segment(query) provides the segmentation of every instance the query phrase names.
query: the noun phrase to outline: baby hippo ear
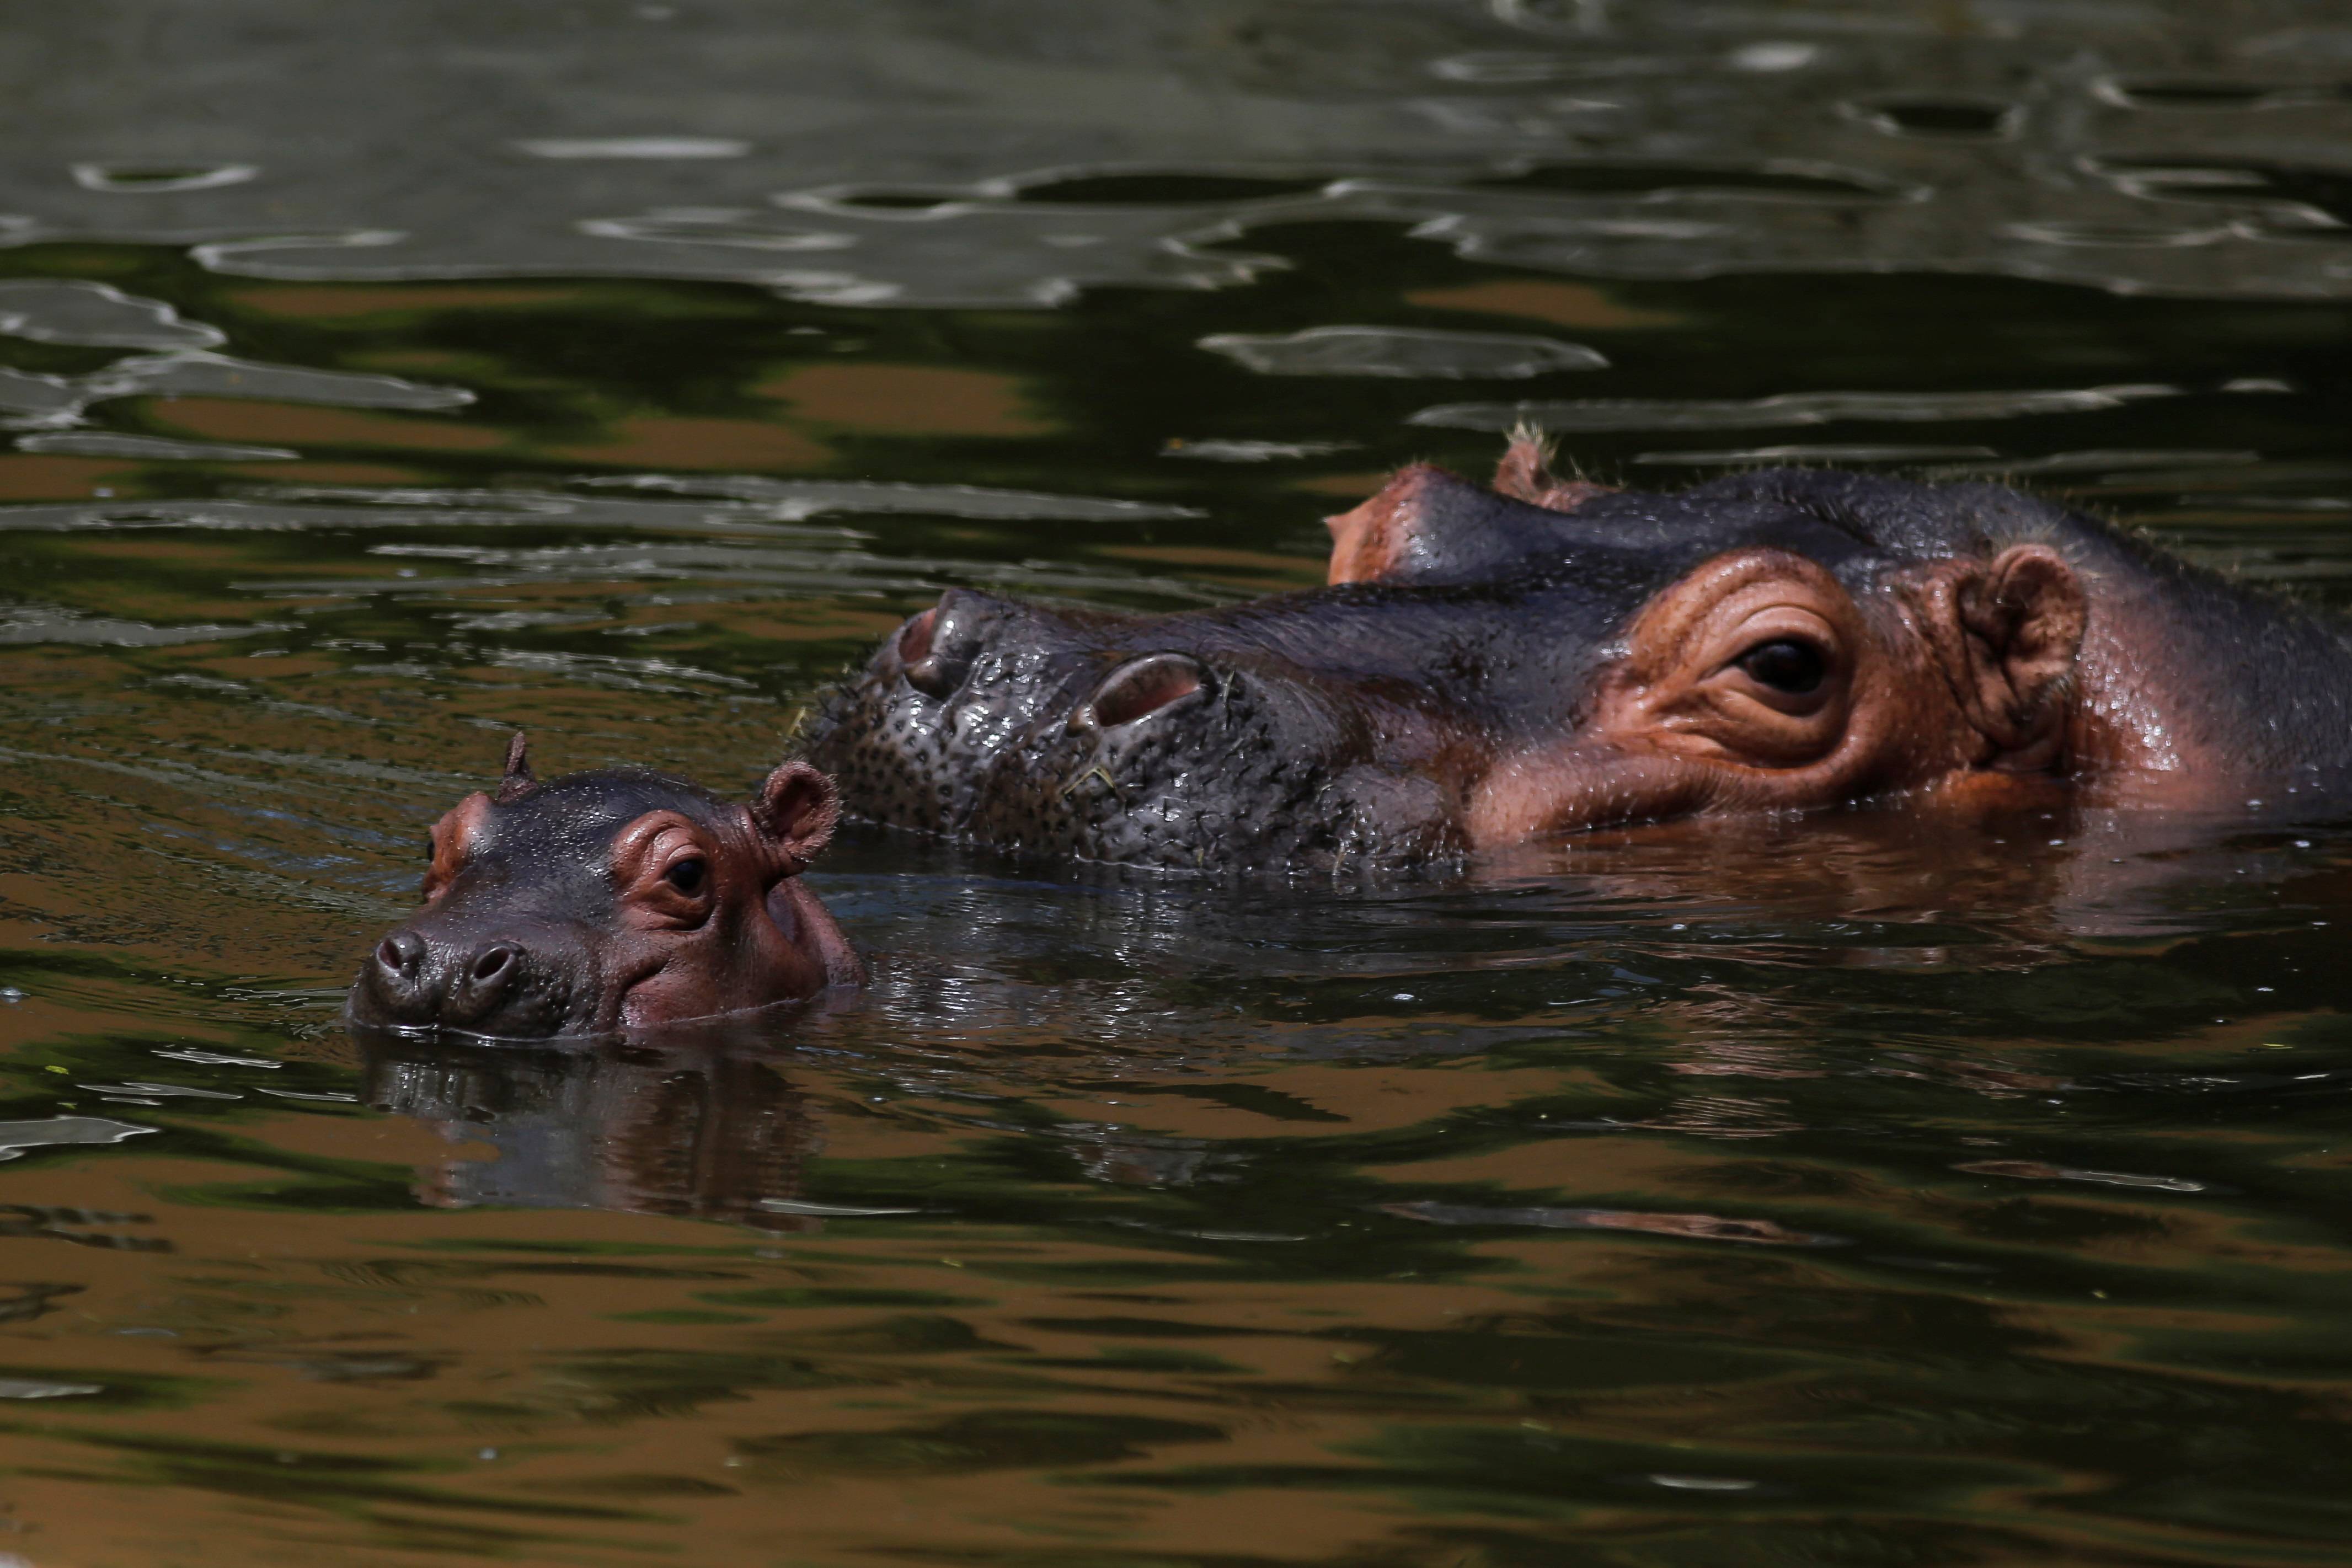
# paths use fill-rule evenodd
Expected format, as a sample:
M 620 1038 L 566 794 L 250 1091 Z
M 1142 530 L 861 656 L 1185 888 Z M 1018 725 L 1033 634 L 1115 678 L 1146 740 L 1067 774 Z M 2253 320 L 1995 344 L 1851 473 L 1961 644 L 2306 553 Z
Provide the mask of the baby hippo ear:
M 510 804 L 529 795 L 536 787 L 536 781 L 528 759 L 528 743 L 526 734 L 519 730 L 511 737 L 506 756 L 502 779 L 494 799 L 497 804 Z
M 832 777 L 798 759 L 783 762 L 766 778 L 749 809 L 751 822 L 761 838 L 787 866 L 785 875 L 795 874 L 824 849 L 837 824 L 840 809 L 839 791 Z

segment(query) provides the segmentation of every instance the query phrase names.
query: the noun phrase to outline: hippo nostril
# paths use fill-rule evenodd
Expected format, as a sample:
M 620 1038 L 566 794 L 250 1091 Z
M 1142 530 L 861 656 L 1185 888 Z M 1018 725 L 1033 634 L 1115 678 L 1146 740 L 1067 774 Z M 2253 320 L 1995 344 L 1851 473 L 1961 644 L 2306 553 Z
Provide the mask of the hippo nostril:
M 945 700 L 962 685 L 983 640 L 983 627 L 990 615 L 984 606 L 961 601 L 952 590 L 933 608 L 915 617 L 902 628 L 896 643 L 903 680 L 916 690 L 936 700 Z
M 901 629 L 898 637 L 898 653 L 904 665 L 911 667 L 928 660 L 931 653 L 934 629 L 939 611 L 934 607 L 912 618 Z
M 413 980 L 417 977 L 426 949 L 423 939 L 413 932 L 400 931 L 388 936 L 380 944 L 375 955 L 377 962 L 383 970 L 404 980 Z
M 1104 728 L 1134 723 L 1208 688 L 1211 678 L 1205 667 L 1187 654 L 1162 652 L 1129 661 L 1111 672 L 1073 717 L 1073 727 L 1095 727 Z
M 516 950 L 509 945 L 499 942 L 485 949 L 476 956 L 470 967 L 471 977 L 477 985 L 493 984 L 503 977 L 513 964 L 516 957 Z

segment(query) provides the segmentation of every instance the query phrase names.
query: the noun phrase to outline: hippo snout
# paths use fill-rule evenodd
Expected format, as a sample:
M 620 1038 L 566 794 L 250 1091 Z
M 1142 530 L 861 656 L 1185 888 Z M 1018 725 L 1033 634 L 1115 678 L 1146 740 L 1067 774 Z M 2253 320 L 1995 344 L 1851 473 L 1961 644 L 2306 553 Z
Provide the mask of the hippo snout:
M 810 762 L 836 774 L 867 819 L 1031 852 L 1197 870 L 1213 863 L 1318 864 L 1420 852 L 1452 831 L 1415 800 L 1410 821 L 1371 820 L 1371 814 L 1403 800 L 1396 791 L 1339 788 L 1370 755 L 1374 737 L 1411 730 L 1414 716 L 1395 702 L 1373 714 L 1301 664 L 1297 645 L 1213 622 L 1160 623 L 1086 609 L 1047 609 L 956 589 L 904 623 L 864 671 L 832 696 L 808 736 Z
M 568 988 L 560 982 L 562 967 L 516 937 L 439 939 L 414 925 L 396 930 L 381 940 L 363 969 L 353 998 L 355 1013 L 366 1021 L 412 1028 L 444 1028 L 496 1036 L 543 1036 L 564 1013 Z

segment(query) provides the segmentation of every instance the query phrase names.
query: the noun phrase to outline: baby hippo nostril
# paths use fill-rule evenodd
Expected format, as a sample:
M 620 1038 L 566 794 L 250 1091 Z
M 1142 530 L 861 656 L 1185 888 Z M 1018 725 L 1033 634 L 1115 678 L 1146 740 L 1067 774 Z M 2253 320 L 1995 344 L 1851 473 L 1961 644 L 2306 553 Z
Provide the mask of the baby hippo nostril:
M 399 931 L 389 936 L 380 944 L 375 955 L 378 965 L 387 974 L 401 980 L 414 982 L 418 977 L 426 949 L 424 940 L 413 931 Z
M 491 1027 L 527 988 L 522 980 L 528 955 L 521 944 L 500 938 L 477 947 L 443 969 L 437 984 L 431 988 L 438 993 L 432 1021 L 461 1028 Z
M 1134 723 L 1208 688 L 1210 678 L 1207 669 L 1187 654 L 1163 652 L 1132 660 L 1113 670 L 1073 717 L 1073 727 L 1097 727 L 1106 728 Z

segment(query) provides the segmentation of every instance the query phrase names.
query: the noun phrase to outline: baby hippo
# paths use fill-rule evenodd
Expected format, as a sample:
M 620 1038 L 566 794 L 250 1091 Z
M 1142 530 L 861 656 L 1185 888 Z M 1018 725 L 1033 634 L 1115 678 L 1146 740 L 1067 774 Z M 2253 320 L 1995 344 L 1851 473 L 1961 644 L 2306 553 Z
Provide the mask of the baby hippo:
M 770 774 L 748 806 L 723 801 L 690 782 L 650 771 L 605 769 L 535 782 L 518 733 L 497 792 L 470 794 L 435 824 L 422 910 L 380 942 L 352 988 L 348 1016 L 360 1026 L 449 1029 L 477 1035 L 534 1040 L 595 1035 L 748 1009 L 863 983 L 860 964 L 832 917 L 799 877 L 830 839 L 840 808 L 834 780 L 804 763 L 788 760 Z

